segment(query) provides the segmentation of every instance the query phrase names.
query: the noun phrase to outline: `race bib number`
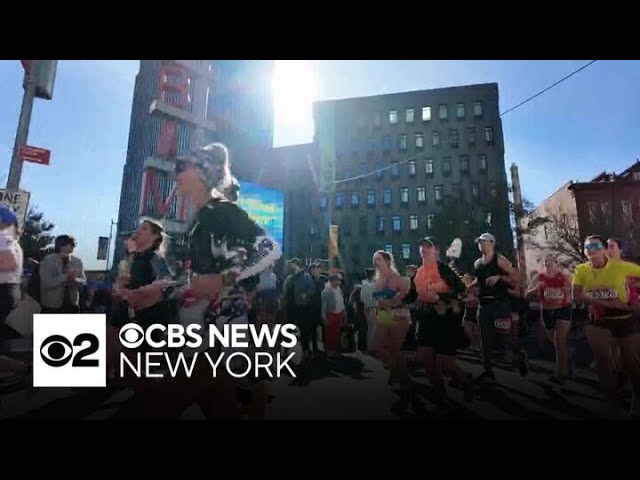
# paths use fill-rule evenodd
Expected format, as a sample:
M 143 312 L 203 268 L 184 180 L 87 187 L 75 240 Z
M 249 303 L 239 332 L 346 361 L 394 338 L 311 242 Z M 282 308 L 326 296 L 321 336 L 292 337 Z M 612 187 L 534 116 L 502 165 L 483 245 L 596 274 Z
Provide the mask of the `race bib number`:
M 545 289 L 544 292 L 544 296 L 545 300 L 561 300 L 563 297 L 563 291 L 560 289 Z
M 498 333 L 506 334 L 510 334 L 511 332 L 511 319 L 509 318 L 504 318 L 500 319 L 496 319 L 494 323 L 494 325 Z
M 596 289 L 588 291 L 587 293 L 592 299 L 605 300 L 610 300 L 617 299 L 617 293 L 615 289 L 608 288 L 610 289 Z

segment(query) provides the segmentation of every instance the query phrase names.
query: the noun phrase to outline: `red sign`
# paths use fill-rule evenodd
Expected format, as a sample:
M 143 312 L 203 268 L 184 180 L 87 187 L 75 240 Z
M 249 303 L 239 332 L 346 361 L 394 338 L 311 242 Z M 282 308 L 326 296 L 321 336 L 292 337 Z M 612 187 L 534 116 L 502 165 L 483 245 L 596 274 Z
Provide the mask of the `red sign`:
M 36 163 L 43 165 L 49 165 L 50 161 L 50 157 L 51 151 L 43 148 L 29 146 L 27 145 L 22 145 L 19 150 L 19 157 L 24 161 Z

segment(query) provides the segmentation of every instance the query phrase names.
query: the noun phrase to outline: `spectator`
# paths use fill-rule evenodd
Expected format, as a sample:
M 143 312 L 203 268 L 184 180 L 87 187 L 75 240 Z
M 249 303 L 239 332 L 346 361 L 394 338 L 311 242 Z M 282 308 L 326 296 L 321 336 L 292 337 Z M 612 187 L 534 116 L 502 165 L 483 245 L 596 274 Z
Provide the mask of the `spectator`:
M 3 205 L 0 208 L 0 331 L 0 338 L 2 342 L 13 337 L 13 329 L 7 326 L 5 322 L 9 313 L 17 307 L 21 299 L 21 284 L 23 265 L 23 253 L 18 240 L 18 228 L 17 217 L 11 209 Z
M 42 313 L 79 313 L 79 289 L 86 281 L 82 260 L 72 255 L 76 245 L 74 238 L 68 235 L 59 235 L 55 241 L 54 252 L 46 256 L 40 264 L 41 294 Z
M 329 275 L 329 281 L 322 294 L 322 316 L 326 329 L 326 343 L 325 347 L 329 357 L 335 357 L 338 353 L 338 349 L 340 329 L 345 321 L 345 304 L 343 295 L 340 287 L 341 279 L 340 275 L 336 274 Z

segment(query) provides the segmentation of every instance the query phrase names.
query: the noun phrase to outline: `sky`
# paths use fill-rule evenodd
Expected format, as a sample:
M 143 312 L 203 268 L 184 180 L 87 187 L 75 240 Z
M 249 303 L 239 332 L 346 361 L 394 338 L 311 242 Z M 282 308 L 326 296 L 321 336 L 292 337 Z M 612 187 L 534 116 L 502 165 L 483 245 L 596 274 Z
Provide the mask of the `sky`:
M 60 60 L 52 101 L 37 99 L 33 111 L 28 144 L 52 150 L 50 166 L 24 164 L 21 188 L 32 193 L 30 205 L 44 212 L 46 218 L 56 224 L 55 234 L 71 233 L 79 240 L 76 252 L 89 270 L 105 268 L 105 262 L 96 260 L 98 236 L 109 236 L 111 219 L 117 219 L 123 168 L 126 156 L 134 81 L 139 65 L 138 60 Z M 599 61 L 561 84 L 503 117 L 506 164 L 517 163 L 524 196 L 537 204 L 569 180 L 587 181 L 603 170 L 620 172 L 640 157 L 640 61 Z M 275 123 L 274 146 L 311 142 L 313 136 L 312 101 L 334 99 L 490 82 L 498 82 L 501 112 L 517 104 L 585 64 L 589 60 L 543 61 L 326 61 L 277 61 L 274 81 Z M 5 187 L 22 98 L 22 66 L 18 60 L 0 60 L 0 183 Z

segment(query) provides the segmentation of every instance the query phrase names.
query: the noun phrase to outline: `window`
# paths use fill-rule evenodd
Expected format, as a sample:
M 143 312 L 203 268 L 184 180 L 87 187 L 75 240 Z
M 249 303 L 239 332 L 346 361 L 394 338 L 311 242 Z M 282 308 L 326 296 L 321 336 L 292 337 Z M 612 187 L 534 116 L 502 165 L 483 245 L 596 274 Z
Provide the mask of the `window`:
M 380 127 L 381 125 L 381 116 L 380 112 L 374 112 L 373 115 L 373 123 L 375 127 Z
M 478 163 L 479 173 L 484 174 L 486 174 L 488 170 L 487 157 L 485 154 L 482 154 L 478 156 Z
M 633 180 L 637 180 L 636 181 L 640 180 L 640 172 L 633 172 Z
M 633 224 L 632 206 L 632 202 L 627 200 L 622 200 L 621 203 L 622 215 L 624 223 L 630 226 Z
M 391 110 L 389 113 L 389 123 L 392 124 L 397 124 L 398 120 L 398 112 L 395 110 Z
M 467 141 L 470 146 L 474 146 L 476 143 L 476 131 L 475 127 L 468 127 L 466 130 Z
M 399 168 L 398 162 L 392 162 L 391 170 L 391 174 L 393 178 L 398 178 L 400 173 Z
M 442 160 L 442 172 L 444 177 L 448 177 L 451 176 L 451 158 L 449 157 L 444 157 Z
M 426 106 L 422 108 L 422 120 L 425 121 L 430 121 L 431 119 L 431 108 L 430 106 Z
M 457 103 L 456 108 L 456 115 L 457 119 L 464 119 L 465 117 L 465 107 L 464 103 Z
M 402 258 L 405 259 L 409 259 L 410 257 L 410 244 L 406 243 L 403 243 L 402 246 Z
M 432 214 L 428 214 L 427 217 L 427 227 L 430 231 L 431 230 L 433 225 L 434 215 Z
M 493 128 L 491 127 L 485 127 L 485 140 L 487 144 L 492 144 L 494 143 L 494 139 Z
M 434 131 L 432 134 L 432 145 L 435 149 L 436 148 L 440 146 L 440 134 L 438 131 Z
M 408 162 L 408 173 L 410 177 L 414 177 L 416 174 L 416 161 L 414 160 L 412 160 Z
M 320 208 L 323 209 L 327 208 L 328 203 L 328 199 L 326 195 L 321 195 L 320 200 Z
M 366 151 L 369 153 L 373 152 L 375 147 L 375 143 L 373 138 L 371 137 L 367 137 L 366 144 Z
M 469 175 L 469 158 L 467 155 L 463 155 L 459 157 L 460 170 L 460 174 L 463 175 Z
M 425 173 L 428 175 L 433 176 L 434 171 L 434 167 L 433 160 L 431 159 L 426 159 L 425 168 Z
M 396 215 L 392 217 L 392 228 L 394 232 L 400 232 L 401 230 L 401 217 L 397 215 Z
M 474 198 L 478 198 L 479 196 L 479 187 L 477 183 L 473 183 L 471 187 L 472 197 Z
M 361 163 L 360 166 L 360 175 L 364 176 L 365 175 L 368 173 L 368 168 L 366 163 Z
M 409 201 L 409 191 L 407 187 L 401 187 L 400 190 L 400 203 L 403 204 L 407 204 Z
M 418 202 L 422 203 L 426 202 L 426 187 L 422 186 L 421 187 L 417 187 L 417 196 Z
M 383 216 L 379 216 L 378 215 L 377 220 L 376 228 L 378 232 L 384 232 L 384 218 Z
M 482 101 L 474 101 L 473 106 L 473 111 L 474 117 L 479 118 L 483 117 L 483 106 Z
M 497 197 L 497 188 L 495 183 L 494 182 L 490 182 L 489 185 L 489 191 L 490 193 L 494 198 Z
M 390 253 L 388 254 L 393 255 L 393 246 L 390 244 L 386 244 L 384 248 L 385 252 Z
M 449 132 L 449 142 L 451 147 L 456 148 L 459 146 L 459 142 L 458 131 L 457 129 L 450 129 Z
M 384 205 L 390 206 L 392 202 L 392 194 L 391 189 L 385 189 L 383 193 L 383 201 Z
M 406 113 L 405 117 L 406 119 L 406 123 L 413 123 L 414 121 L 414 109 L 412 108 L 408 108 L 410 109 L 406 109 Z
M 387 152 L 391 151 L 392 145 L 391 136 L 389 135 L 385 135 L 383 138 L 382 142 L 383 144 L 383 151 Z
M 440 105 L 439 108 L 439 119 L 442 120 L 447 120 L 448 118 L 448 106 L 446 105 Z
M 404 151 L 407 150 L 407 135 L 405 134 L 401 134 L 399 138 L 399 149 L 400 151 Z
M 367 206 L 370 207 L 374 207 L 375 205 L 376 198 L 375 191 L 373 190 L 368 190 L 367 193 Z
M 359 231 L 360 235 L 364 236 L 367 235 L 368 231 L 368 220 L 366 215 L 364 215 L 360 217 L 359 222 Z
M 377 179 L 380 180 L 383 178 L 383 173 L 382 166 L 379 162 L 375 164 L 376 176 Z
M 410 216 L 410 221 L 409 219 L 410 225 L 410 229 L 413 231 L 418 230 L 418 225 L 419 227 L 418 220 L 418 215 L 414 214 Z
M 310 226 L 310 235 L 312 236 L 316 236 L 318 233 L 318 226 L 316 223 L 312 223 Z
M 436 185 L 434 189 L 435 191 L 435 198 L 436 202 L 441 202 L 443 199 L 443 186 L 441 185 Z
M 352 192 L 351 195 L 351 206 L 354 207 L 358 207 L 359 205 L 359 193 L 357 192 Z
M 415 147 L 420 149 L 424 148 L 424 135 L 421 133 L 416 133 L 415 136 Z
M 344 200 L 344 194 L 342 193 L 337 193 L 336 196 L 336 206 L 337 208 L 341 208 L 343 206 Z

